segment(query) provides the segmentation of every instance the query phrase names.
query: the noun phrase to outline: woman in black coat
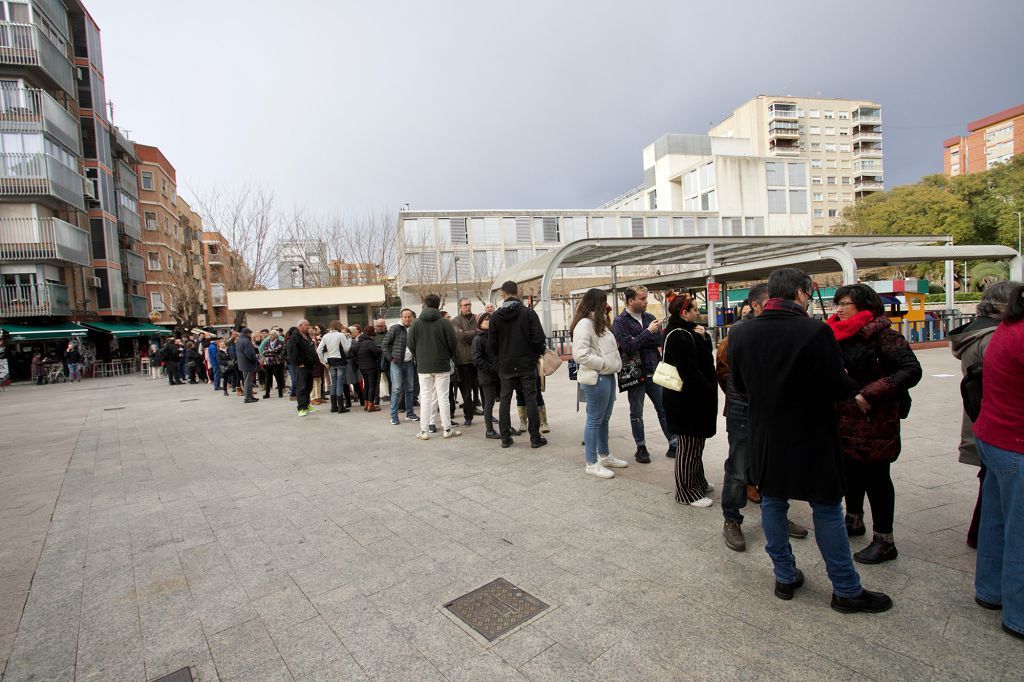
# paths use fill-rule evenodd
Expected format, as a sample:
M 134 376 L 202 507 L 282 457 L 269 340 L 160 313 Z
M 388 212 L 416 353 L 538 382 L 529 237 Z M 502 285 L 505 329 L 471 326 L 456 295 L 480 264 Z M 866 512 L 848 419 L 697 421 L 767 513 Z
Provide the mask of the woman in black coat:
M 378 399 L 381 349 L 374 340 L 376 330 L 371 326 L 367 325 L 350 350 L 350 354 L 362 376 L 364 389 L 363 397 L 364 410 L 369 412 L 380 411 L 380 407 L 376 405 Z
M 839 311 L 827 321 L 839 344 L 847 374 L 857 385 L 856 397 L 837 403 L 844 468 L 847 480 L 846 499 L 846 523 L 848 535 L 865 535 L 863 503 L 866 492 L 871 506 L 874 536 L 868 547 L 854 554 L 854 559 L 862 563 L 874 564 L 895 559 L 898 554 L 894 544 L 893 529 L 895 493 L 890 474 L 890 464 L 896 460 L 901 450 L 900 418 L 909 408 L 909 389 L 921 381 L 922 369 L 915 355 L 902 335 L 894 330 L 877 293 L 865 284 L 841 286 L 833 297 Z
M 663 390 L 662 397 L 669 432 L 679 436 L 675 460 L 676 502 L 699 507 L 709 507 L 713 502 L 706 494 L 712 490 L 705 477 L 702 456 L 706 439 L 715 435 L 717 422 L 717 407 L 718 391 L 711 340 L 702 326 L 695 324 L 700 311 L 690 294 L 680 294 L 669 305 L 670 318 L 667 327 L 664 356 L 665 362 L 675 366 L 684 383 L 681 391 Z
M 496 395 L 500 388 L 500 381 L 495 360 L 489 354 L 487 342 L 491 313 L 485 312 L 479 316 L 477 323 L 477 331 L 471 345 L 471 352 L 474 365 L 477 371 L 477 380 L 482 394 L 483 410 L 486 428 L 485 437 L 491 439 L 501 438 L 494 427 L 493 409 Z

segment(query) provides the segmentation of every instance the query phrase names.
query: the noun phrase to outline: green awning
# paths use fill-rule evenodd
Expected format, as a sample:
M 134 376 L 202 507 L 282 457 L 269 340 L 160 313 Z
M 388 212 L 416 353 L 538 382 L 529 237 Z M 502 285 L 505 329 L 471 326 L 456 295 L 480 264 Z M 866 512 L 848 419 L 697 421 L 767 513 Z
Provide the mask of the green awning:
M 28 341 L 61 339 L 84 336 L 88 333 L 86 329 L 73 323 L 62 323 L 47 325 L 22 325 L 5 323 L 0 327 L 11 336 L 11 341 Z
M 90 322 L 81 322 L 84 327 L 97 331 L 110 334 L 116 338 L 126 338 L 143 336 L 168 335 L 172 333 L 169 329 L 148 324 L 119 323 L 105 322 Z

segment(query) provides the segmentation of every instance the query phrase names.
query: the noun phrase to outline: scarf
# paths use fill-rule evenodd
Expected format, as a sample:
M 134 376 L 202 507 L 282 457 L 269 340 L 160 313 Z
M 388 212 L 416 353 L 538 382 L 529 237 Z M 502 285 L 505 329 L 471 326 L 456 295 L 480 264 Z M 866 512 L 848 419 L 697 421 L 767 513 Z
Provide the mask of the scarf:
M 779 298 L 769 298 L 764 306 L 764 310 L 771 310 L 798 314 L 808 318 L 809 316 L 806 309 L 795 301 Z
M 875 319 L 875 315 L 871 311 L 865 310 L 859 312 L 852 317 L 846 320 L 841 320 L 838 314 L 833 314 L 826 322 L 832 330 L 837 341 L 841 342 L 856 335 L 869 323 Z

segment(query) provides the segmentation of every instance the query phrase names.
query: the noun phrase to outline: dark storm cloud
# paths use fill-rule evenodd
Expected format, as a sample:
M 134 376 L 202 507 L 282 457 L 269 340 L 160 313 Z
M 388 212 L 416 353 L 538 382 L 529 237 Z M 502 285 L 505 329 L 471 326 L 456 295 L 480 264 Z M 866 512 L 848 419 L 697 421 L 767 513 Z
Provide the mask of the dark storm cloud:
M 322 211 L 359 211 L 411 202 L 414 208 L 592 207 L 641 181 L 641 148 L 666 132 L 704 132 L 756 93 L 872 99 L 883 104 L 886 182 L 890 187 L 941 170 L 941 140 L 964 131 L 966 122 L 1024 101 L 1019 30 L 1024 20 L 1024 3 L 1008 1 L 719 3 L 574 1 L 464 2 L 195 2 L 92 0 L 88 5 L 102 29 L 108 96 L 115 101 L 117 122 L 141 142 L 160 146 L 176 166 L 183 186 L 230 185 L 253 179 L 274 188 L 283 202 Z

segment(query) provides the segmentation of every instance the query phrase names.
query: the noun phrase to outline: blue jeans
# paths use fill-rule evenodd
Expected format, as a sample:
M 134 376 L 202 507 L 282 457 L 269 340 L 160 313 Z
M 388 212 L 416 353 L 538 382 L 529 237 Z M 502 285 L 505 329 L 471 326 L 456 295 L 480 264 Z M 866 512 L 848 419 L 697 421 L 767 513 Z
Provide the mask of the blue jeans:
M 617 389 L 614 375 L 599 375 L 597 384 L 592 385 L 580 384 L 581 388 L 586 396 L 587 406 L 584 433 L 585 456 L 588 464 L 596 464 L 598 455 L 604 456 L 610 454 L 609 441 L 609 424 L 615 400 Z
M 727 407 L 726 424 L 728 439 L 728 455 L 724 465 L 724 477 L 721 498 L 722 513 L 726 520 L 742 523 L 743 517 L 740 511 L 747 503 L 746 486 L 748 482 L 748 427 L 746 406 L 729 404 Z
M 210 371 L 213 385 L 213 389 L 216 391 L 219 390 L 220 376 L 220 366 L 215 364 L 211 366 Z
M 407 416 L 413 416 L 415 401 L 414 393 L 415 381 L 415 367 L 413 361 L 403 362 L 397 362 L 391 361 L 390 367 L 391 403 L 390 402 L 391 416 L 393 420 L 398 418 L 398 403 L 399 397 L 404 389 Z
M 82 365 L 79 363 L 68 363 L 69 382 L 73 382 L 77 380 L 81 382 Z
M 630 412 L 630 421 L 632 433 L 635 443 L 638 447 L 645 445 L 645 428 L 643 418 L 645 396 L 649 398 L 656 412 L 662 431 L 670 445 L 674 448 L 677 442 L 676 436 L 669 433 L 662 401 L 662 388 L 649 379 L 626 390 L 627 394 Z
M 290 382 L 290 396 L 295 398 L 296 394 L 296 374 L 294 365 L 289 362 L 287 366 Z
M 981 517 L 978 538 L 975 587 L 977 597 L 986 602 L 1002 605 L 1002 621 L 1006 626 L 1019 633 L 1024 633 L 1024 453 L 1001 449 L 976 438 L 977 447 L 985 472 L 982 487 Z
M 853 564 L 841 500 L 823 502 L 809 501 L 813 513 L 814 534 L 820 553 L 825 562 L 828 575 L 832 583 L 833 592 L 840 597 L 855 597 L 861 594 L 862 588 L 859 576 Z M 788 534 L 788 518 L 789 500 L 770 497 L 762 494 L 761 512 L 767 552 L 772 559 L 776 581 L 783 583 L 793 583 L 796 579 L 796 565 Z
M 333 398 L 345 395 L 345 388 L 347 384 L 347 363 L 335 366 L 329 366 L 330 390 L 330 394 Z

